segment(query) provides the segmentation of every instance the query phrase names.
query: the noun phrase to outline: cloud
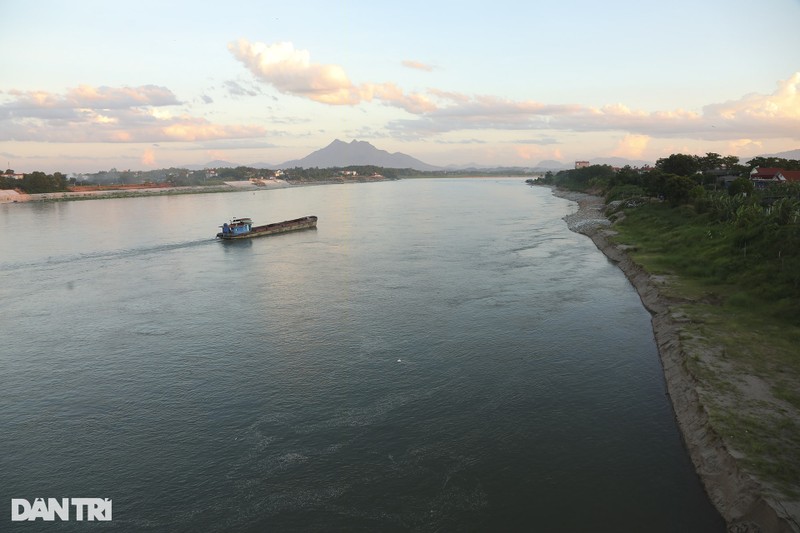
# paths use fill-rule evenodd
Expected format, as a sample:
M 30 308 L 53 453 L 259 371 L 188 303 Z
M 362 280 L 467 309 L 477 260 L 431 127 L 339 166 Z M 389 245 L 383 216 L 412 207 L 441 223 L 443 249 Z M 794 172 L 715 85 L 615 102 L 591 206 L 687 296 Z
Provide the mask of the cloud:
M 636 135 L 628 134 L 619 142 L 617 146 L 612 152 L 612 156 L 635 159 L 641 157 L 650 142 L 650 137 L 645 135 Z
M 305 97 L 318 102 L 336 105 L 351 105 L 359 102 L 358 95 L 341 66 L 311 63 L 309 51 L 295 50 L 292 43 L 282 42 L 267 46 L 263 43 L 251 43 L 243 38 L 235 43 L 229 43 L 228 50 L 258 78 L 269 83 L 281 92 Z
M 516 144 L 523 144 L 544 146 L 556 144 L 561 144 L 561 141 L 551 136 L 536 138 L 528 139 L 523 139 L 507 141 Z
M 256 96 L 262 93 L 256 88 L 248 88 L 244 86 L 240 83 L 234 80 L 229 80 L 224 82 L 224 86 L 227 90 L 230 95 L 235 96 Z
M 430 72 L 434 70 L 434 67 L 431 65 L 416 61 L 410 60 L 405 60 L 401 62 L 403 66 L 408 68 Z
M 243 38 L 235 42 L 229 43 L 228 48 L 235 58 L 241 62 L 259 79 L 283 93 L 305 98 L 324 104 L 353 106 L 365 102 L 378 100 L 386 104 L 402 108 L 411 113 L 418 114 L 434 110 L 433 104 L 427 96 L 420 94 L 406 94 L 394 83 L 365 83 L 358 85 L 352 83 L 342 67 L 338 65 L 311 63 L 309 51 L 296 50 L 292 43 L 282 42 L 269 45 L 262 43 L 252 43 Z
M 781 82 L 772 94 L 749 94 L 738 100 L 708 105 L 699 110 L 674 109 L 648 112 L 634 109 L 620 103 L 597 107 L 574 104 L 552 104 L 528 100 L 511 100 L 491 95 L 472 95 L 432 88 L 422 93 L 408 93 L 392 82 L 353 84 L 341 66 L 312 63 L 308 51 L 296 50 L 291 43 L 263 44 L 242 40 L 229 44 L 229 49 L 257 78 L 284 93 L 331 105 L 356 105 L 366 102 L 376 101 L 405 110 L 411 117 L 394 120 L 386 125 L 387 132 L 401 138 L 425 138 L 447 132 L 469 130 L 535 130 L 589 132 L 623 132 L 628 134 L 616 150 L 632 156 L 643 151 L 651 138 L 688 138 L 711 141 L 730 141 L 753 138 L 779 138 L 800 140 L 800 72 Z M 428 70 L 433 67 L 416 61 L 406 60 L 402 64 L 409 68 Z
M 387 125 L 389 131 L 405 137 L 423 137 L 435 134 L 468 129 L 501 130 L 542 130 L 588 132 L 626 132 L 629 136 L 626 147 L 629 151 L 637 149 L 635 143 L 643 143 L 645 138 L 689 138 L 712 141 L 729 141 L 752 138 L 782 138 L 800 140 L 800 71 L 780 83 L 772 94 L 749 94 L 738 100 L 705 106 L 699 111 L 680 109 L 649 112 L 632 109 L 622 104 L 612 104 L 597 108 L 577 104 L 555 105 L 532 101 L 514 101 L 491 96 L 475 96 L 429 89 L 428 94 L 433 97 L 431 108 L 411 118 L 396 120 Z
M 748 94 L 738 100 L 708 105 L 703 108 L 703 115 L 713 128 L 721 130 L 728 139 L 739 137 L 784 137 L 800 140 L 800 72 L 796 72 L 786 80 L 782 80 L 777 83 L 777 89 L 770 95 Z M 744 132 L 749 132 L 748 136 L 740 134 Z
M 156 163 L 155 154 L 153 148 L 146 148 L 143 153 L 141 159 L 141 163 L 146 166 L 155 167 Z
M 81 85 L 62 94 L 51 93 L 44 91 L 24 91 L 12 90 L 5 92 L 12 97 L 11 101 L 0 106 L 0 119 L 19 117 L 37 116 L 68 117 L 81 110 L 101 110 L 124 109 L 134 107 L 154 107 L 180 104 L 175 95 L 167 88 L 151 85 L 136 87 L 95 87 L 87 85 Z
M 201 118 L 184 116 L 171 121 L 167 124 L 159 125 L 158 131 L 153 134 L 161 133 L 164 139 L 176 141 L 205 141 L 217 139 L 238 138 L 248 138 L 262 136 L 266 133 L 263 128 L 252 126 L 231 126 L 215 124 Z
M 149 85 L 140 87 L 94 87 L 82 85 L 61 94 L 38 91 L 8 91 L 0 108 L 0 140 L 55 142 L 98 142 L 105 143 L 190 141 L 235 138 L 251 138 L 263 136 L 266 132 L 264 127 L 214 124 L 205 119 L 184 114 L 176 116 L 168 108 L 181 103 L 173 93 L 166 88 Z

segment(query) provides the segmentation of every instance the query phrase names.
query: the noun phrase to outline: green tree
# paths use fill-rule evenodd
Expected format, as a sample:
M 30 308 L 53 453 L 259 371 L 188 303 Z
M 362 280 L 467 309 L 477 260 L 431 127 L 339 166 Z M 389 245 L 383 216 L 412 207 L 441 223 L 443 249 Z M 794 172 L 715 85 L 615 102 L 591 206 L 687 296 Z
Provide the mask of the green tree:
M 700 168 L 700 162 L 696 156 L 681 154 L 673 154 L 666 158 L 658 159 L 655 166 L 667 174 L 673 174 L 681 176 L 690 176 L 696 173 Z
M 704 157 L 699 158 L 699 164 L 700 170 L 705 172 L 715 170 L 721 168 L 723 165 L 723 159 L 720 154 L 714 153 L 707 153 Z
M 30 194 L 54 192 L 63 191 L 67 190 L 67 181 L 65 176 L 59 172 L 52 175 L 48 175 L 40 171 L 36 171 L 25 175 L 23 179 L 19 181 L 17 186 L 25 192 Z
M 697 186 L 696 182 L 692 179 L 686 176 L 676 175 L 667 175 L 664 194 L 665 200 L 674 206 L 685 204 L 689 201 L 691 191 Z
M 754 185 L 750 179 L 742 177 L 739 177 L 730 184 L 728 188 L 728 192 L 730 196 L 736 196 L 742 194 L 749 195 L 753 193 L 754 189 Z
M 736 156 L 726 156 L 722 158 L 722 162 L 725 169 L 732 173 L 736 168 L 740 167 L 743 169 L 745 168 L 739 164 L 740 159 Z
M 31 194 L 51 192 L 52 190 L 52 184 L 50 179 L 44 172 L 36 171 L 25 175 L 20 184 L 20 188 L 27 193 Z

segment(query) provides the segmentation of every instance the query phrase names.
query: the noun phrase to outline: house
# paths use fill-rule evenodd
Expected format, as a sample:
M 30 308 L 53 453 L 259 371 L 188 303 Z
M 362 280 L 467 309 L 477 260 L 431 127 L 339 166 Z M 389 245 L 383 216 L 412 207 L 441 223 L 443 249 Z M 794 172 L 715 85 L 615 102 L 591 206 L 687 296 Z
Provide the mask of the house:
M 791 170 L 793 171 L 786 170 L 782 170 L 780 174 L 784 178 L 786 182 L 800 182 L 800 170 Z
M 750 179 L 757 189 L 763 189 L 772 185 L 790 182 L 800 182 L 800 171 L 788 171 L 780 168 L 764 167 L 765 168 L 754 167 L 750 174 Z
M 590 162 L 588 161 L 575 161 L 575 169 L 578 169 L 588 167 L 590 166 Z
M 758 167 L 754 167 L 750 173 L 750 180 L 766 180 L 770 181 L 774 180 L 779 173 L 783 170 L 779 168 L 766 167 L 762 168 Z

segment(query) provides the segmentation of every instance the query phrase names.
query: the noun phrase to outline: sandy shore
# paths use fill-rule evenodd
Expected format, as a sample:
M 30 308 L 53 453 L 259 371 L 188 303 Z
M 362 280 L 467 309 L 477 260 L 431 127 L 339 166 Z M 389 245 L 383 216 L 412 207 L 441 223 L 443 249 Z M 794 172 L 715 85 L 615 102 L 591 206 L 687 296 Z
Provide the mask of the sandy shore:
M 609 237 L 615 234 L 608 219 L 604 215 L 605 204 L 602 198 L 586 194 L 553 189 L 553 195 L 577 202 L 578 210 L 564 218 L 570 229 L 589 236 L 599 249 L 622 270 L 638 292 L 645 307 L 651 314 L 654 334 L 664 371 L 667 388 L 686 447 L 710 498 L 728 524 L 728 531 L 734 533 L 799 532 L 800 504 L 796 501 L 785 501 L 748 473 L 737 461 L 737 455 L 714 430 L 709 421 L 708 412 L 698 392 L 701 385 L 688 369 L 686 359 L 707 348 L 682 342 L 682 315 L 671 308 L 670 301 L 661 293 L 666 281 L 646 272 L 629 257 L 624 247 L 611 243 Z M 761 400 L 755 392 L 750 400 L 756 402 Z M 702 353 L 703 357 L 713 357 L 713 353 Z
M 74 192 L 58 192 L 34 194 L 19 193 L 15 191 L 0 191 L 0 203 L 18 203 L 42 201 L 57 201 L 80 200 L 111 198 L 128 198 L 133 197 L 226 192 L 235 192 L 267 190 L 284 188 L 349 183 L 358 183 L 380 181 L 387 181 L 374 179 L 361 181 L 355 180 L 322 180 L 289 182 L 282 180 L 265 180 L 260 186 L 247 181 L 227 182 L 223 185 L 172 187 L 164 187 L 102 190 Z

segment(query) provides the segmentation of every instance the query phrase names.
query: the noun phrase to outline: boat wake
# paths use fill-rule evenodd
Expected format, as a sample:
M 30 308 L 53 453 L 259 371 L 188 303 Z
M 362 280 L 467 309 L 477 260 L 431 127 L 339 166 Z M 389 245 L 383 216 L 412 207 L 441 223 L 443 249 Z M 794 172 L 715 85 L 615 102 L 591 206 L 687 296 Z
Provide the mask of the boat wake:
M 214 243 L 215 239 L 204 238 L 200 240 L 172 243 L 167 243 L 154 246 L 146 246 L 133 248 L 101 251 L 88 253 L 46 257 L 46 259 L 34 261 L 10 261 L 0 263 L 0 272 L 11 272 L 25 269 L 54 267 L 66 264 L 122 259 L 148 255 L 166 253 L 178 250 L 194 248 L 208 245 Z

